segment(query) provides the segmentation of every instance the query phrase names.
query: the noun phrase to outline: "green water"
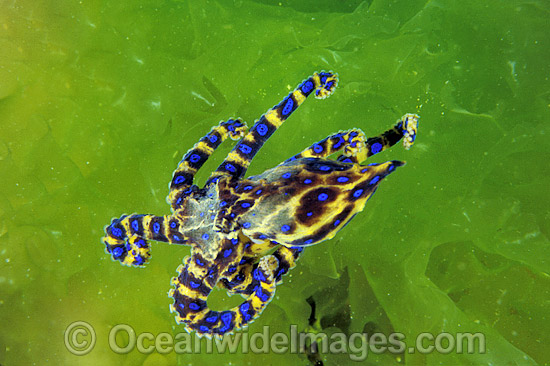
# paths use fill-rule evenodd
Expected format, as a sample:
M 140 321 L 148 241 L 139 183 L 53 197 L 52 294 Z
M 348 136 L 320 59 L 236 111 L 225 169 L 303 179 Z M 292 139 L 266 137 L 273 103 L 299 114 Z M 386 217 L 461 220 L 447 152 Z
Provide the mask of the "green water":
M 486 353 L 369 352 L 366 364 L 483 364 L 488 365 L 550 363 L 550 189 L 550 4 L 545 1 L 385 1 L 204 1 L 200 5 L 187 1 L 125 1 L 12 0 L 0 2 L 0 337 L 0 365 L 59 364 L 107 365 L 232 364 L 309 364 L 305 356 L 290 352 L 220 354 L 163 352 L 118 354 L 109 347 L 109 331 L 117 324 L 129 324 L 137 333 L 181 333 L 168 309 L 170 280 L 189 248 L 154 244 L 152 262 L 144 269 L 126 268 L 111 260 L 100 242 L 105 224 L 124 213 L 169 213 L 165 200 L 172 171 L 186 150 L 220 120 L 240 116 L 250 123 L 315 70 L 338 71 L 341 83 L 333 96 L 325 101 L 308 100 L 259 152 L 249 172 L 258 174 L 337 130 L 359 127 L 369 135 L 379 134 L 407 111 L 422 115 L 417 143 L 409 152 L 398 146 L 373 158 L 375 162 L 404 158 L 409 163 L 383 182 L 363 212 L 332 240 L 307 249 L 262 316 L 248 328 L 248 334 L 260 332 L 269 324 L 272 332 L 288 332 L 292 323 L 301 331 L 308 326 L 310 295 L 316 301 L 321 330 L 331 335 L 336 332 L 403 333 L 407 347 L 413 347 L 418 333 L 482 332 L 486 338 Z M 87 321 L 97 332 L 95 348 L 85 356 L 72 355 L 64 345 L 64 330 L 75 321 Z M 322 355 L 325 365 L 354 364 L 348 353 Z M 229 149 L 226 145 L 197 177 L 201 183 Z M 221 293 L 217 301 L 220 309 L 236 302 Z M 120 334 L 117 345 L 129 340 Z

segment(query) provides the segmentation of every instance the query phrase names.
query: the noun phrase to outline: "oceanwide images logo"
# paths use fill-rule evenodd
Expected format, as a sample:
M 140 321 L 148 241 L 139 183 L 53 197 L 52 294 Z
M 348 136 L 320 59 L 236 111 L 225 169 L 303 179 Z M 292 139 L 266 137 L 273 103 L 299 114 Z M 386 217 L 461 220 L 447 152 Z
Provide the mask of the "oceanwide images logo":
M 380 354 L 388 352 L 393 354 L 414 353 L 426 354 L 436 352 L 444 354 L 453 353 L 481 354 L 486 352 L 485 337 L 483 333 L 420 333 L 416 338 L 413 346 L 407 347 L 405 334 L 395 332 L 388 335 L 381 333 L 355 333 L 347 334 L 339 332 L 329 334 L 321 333 L 297 332 L 297 325 L 290 325 L 290 333 L 276 332 L 271 334 L 269 326 L 264 326 L 262 332 L 241 332 L 226 336 L 221 339 L 198 338 L 196 335 L 183 332 L 175 334 L 164 332 L 156 334 L 145 332 L 137 334 L 131 326 L 126 324 L 119 324 L 110 329 L 108 339 L 98 342 L 110 348 L 114 353 L 125 354 L 134 351 L 146 354 L 156 352 L 162 354 L 174 352 L 178 354 L 225 353 L 303 353 L 318 352 L 322 354 L 347 354 L 352 361 L 365 361 L 370 353 Z M 65 329 L 64 340 L 67 350 L 78 357 L 91 353 L 96 344 L 96 334 L 94 328 L 88 323 L 79 321 L 71 324 Z

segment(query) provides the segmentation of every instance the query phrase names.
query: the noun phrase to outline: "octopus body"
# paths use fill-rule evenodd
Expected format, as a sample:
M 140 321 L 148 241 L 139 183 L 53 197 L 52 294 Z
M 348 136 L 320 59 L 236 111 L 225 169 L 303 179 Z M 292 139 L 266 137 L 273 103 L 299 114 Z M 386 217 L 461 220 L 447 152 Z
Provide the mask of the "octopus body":
M 186 153 L 174 172 L 167 199 L 173 214 L 162 216 L 133 214 L 114 219 L 106 228 L 103 242 L 112 258 L 127 266 L 142 267 L 150 260 L 149 240 L 191 246 L 191 253 L 178 268 L 169 295 L 173 300 L 171 307 L 177 322 L 200 335 L 221 337 L 245 326 L 257 318 L 274 296 L 276 286 L 295 265 L 304 248 L 332 238 L 361 210 L 385 177 L 404 163 L 400 161 L 363 165 L 359 163 L 403 140 L 406 150 L 415 142 L 418 115 L 406 113 L 392 128 L 377 136 L 369 138 L 358 128 L 341 131 L 315 143 L 298 154 L 257 176 L 245 178 L 246 171 L 253 158 L 262 146 L 308 96 L 314 94 L 316 98 L 323 99 L 331 95 L 338 83 L 337 75 L 331 72 L 319 72 L 306 79 L 278 104 L 269 110 L 249 129 L 241 119 L 230 119 L 215 126 Z M 193 183 L 194 176 L 219 145 L 228 138 L 239 141 L 201 189 Z M 211 310 L 206 302 L 214 286 L 243 297 L 243 302 L 234 308 L 222 311 Z M 328 157 L 337 153 L 341 154 L 334 160 Z

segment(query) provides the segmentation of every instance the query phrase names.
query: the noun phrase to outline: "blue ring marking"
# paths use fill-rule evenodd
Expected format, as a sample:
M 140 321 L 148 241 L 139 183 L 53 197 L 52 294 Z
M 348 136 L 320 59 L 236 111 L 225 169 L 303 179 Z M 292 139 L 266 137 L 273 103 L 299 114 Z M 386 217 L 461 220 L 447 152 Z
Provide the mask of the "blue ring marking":
M 342 177 L 338 177 L 337 180 L 340 183 L 344 183 L 350 180 L 349 179 L 349 178 L 341 176 Z
M 353 193 L 353 196 L 356 198 L 360 197 L 363 192 L 363 189 L 359 189 Z
M 137 219 L 133 219 L 135 220 L 133 220 L 132 219 L 131 226 L 134 232 L 140 231 L 139 230 L 139 221 Z
M 345 139 L 341 136 L 343 135 L 339 134 L 337 136 L 339 139 L 337 143 L 333 145 L 334 150 L 335 149 L 339 149 L 339 148 L 345 141 Z
M 138 248 L 146 248 L 146 243 L 144 239 L 140 239 L 136 241 L 135 244 Z
M 250 304 L 247 302 L 245 302 L 240 305 L 240 310 L 242 314 L 243 312 L 243 314 L 247 312 L 248 312 L 249 308 L 250 308 Z
M 227 202 L 225 201 L 221 201 L 219 205 L 221 207 L 225 207 L 227 204 Z
M 314 144 L 313 147 L 313 151 L 316 153 L 320 153 L 324 150 L 322 146 L 318 144 Z
M 158 222 L 155 222 L 153 225 L 153 230 L 157 235 L 160 232 L 161 226 Z
M 240 311 L 245 321 L 248 322 L 252 317 L 249 313 L 248 315 L 249 305 L 249 304 L 250 303 L 246 302 L 240 305 Z
M 211 135 L 209 138 L 209 141 L 212 143 L 216 143 L 218 139 L 219 138 L 215 135 Z
M 184 176 L 181 175 L 174 178 L 174 184 L 179 185 L 185 183 L 185 179 L 186 180 Z
M 181 195 L 176 201 L 176 206 L 182 205 L 181 204 L 181 203 L 183 199 L 183 198 Z
M 200 309 L 200 306 L 197 304 L 192 302 L 189 304 L 189 308 L 192 310 L 195 310 L 196 311 Z
M 331 169 L 330 166 L 324 165 L 322 165 L 318 168 L 322 171 L 329 171 Z
M 242 189 L 245 191 L 253 189 L 253 186 L 249 185 L 247 186 L 246 186 Z
M 246 229 L 250 228 L 251 227 L 251 223 L 249 222 L 244 222 L 242 226 Z
M 382 149 L 382 144 L 378 142 L 377 142 L 371 145 L 371 152 L 372 154 L 376 154 L 380 152 Z
M 231 242 L 233 245 L 237 245 L 239 241 L 238 240 L 237 238 L 233 238 L 232 240 L 231 238 Z
M 394 165 L 390 165 L 388 169 L 389 172 L 393 171 L 395 168 L 395 166 Z
M 199 216 L 202 217 L 204 216 L 204 212 L 200 212 Z
M 228 171 L 235 174 L 236 170 L 235 166 L 229 163 L 226 163 L 225 168 Z
M 262 293 L 262 289 L 261 286 L 257 286 L 256 292 L 255 293 L 258 298 L 263 302 L 265 303 L 266 302 L 269 300 L 269 295 Z
M 240 260 L 239 264 L 243 264 L 247 262 L 247 259 L 244 258 Z
M 139 255 L 135 257 L 134 262 L 135 265 L 142 265 L 144 263 L 144 259 L 140 256 Z
M 322 193 L 318 195 L 318 200 L 321 201 L 326 201 L 324 200 L 328 199 L 328 194 L 324 193 Z
M 217 321 L 218 317 L 217 315 L 213 315 L 211 316 L 206 318 L 205 321 L 209 323 L 215 323 Z
M 225 334 L 228 330 L 229 332 L 230 326 L 231 325 L 224 325 L 224 326 L 218 329 L 218 332 L 221 334 Z
M 290 96 L 289 96 L 282 111 L 282 115 L 285 116 L 291 113 L 294 105 L 294 102 Z
M 201 159 L 200 155 L 196 154 L 192 154 L 189 158 L 189 159 L 192 163 L 196 163 Z
M 177 228 L 177 222 L 175 221 L 171 221 L 170 223 L 170 227 L 174 229 Z
M 112 227 L 111 227 L 111 234 L 116 237 L 121 238 L 123 234 L 122 230 L 120 228 Z
M 313 181 L 310 179 L 305 179 L 304 182 L 304 184 L 309 184 Z
M 291 173 L 289 172 L 285 173 L 282 175 L 282 178 L 287 179 L 291 177 Z
M 349 158 L 344 159 L 342 162 L 345 163 L 352 163 L 352 160 Z
M 268 237 L 266 235 L 262 234 L 257 237 L 262 240 L 266 239 Z
M 212 214 L 210 217 L 211 220 L 214 220 L 216 216 L 214 215 L 216 214 Z
M 290 230 L 290 226 L 285 224 L 286 225 L 281 226 L 281 230 L 282 232 L 286 232 Z
M 261 123 L 257 125 L 256 130 L 260 136 L 264 136 L 266 135 L 268 131 L 268 127 L 265 124 Z
M 260 189 L 256 191 L 255 194 L 257 195 L 261 194 L 262 190 L 263 189 Z
M 125 246 L 126 250 L 129 251 L 131 250 L 131 244 L 127 242 Z
M 264 303 L 269 301 L 270 298 L 269 294 L 263 294 L 263 298 L 261 295 L 260 298 Z
M 246 202 L 245 202 L 241 204 L 241 207 L 244 208 L 248 208 L 252 205 L 250 203 Z
M 313 215 L 313 212 L 308 212 L 306 215 L 309 217 Z
M 201 325 L 200 327 L 199 325 L 199 330 L 202 332 L 208 332 L 210 330 L 209 327 L 205 326 L 206 325 Z
M 341 221 L 339 220 L 337 220 L 334 222 L 334 226 L 338 226 L 339 225 Z
M 309 239 L 305 241 L 304 240 L 304 244 L 309 244 L 313 242 L 313 239 Z
M 224 325 L 229 325 L 232 319 L 232 315 L 229 311 L 222 313 L 221 319 Z
M 224 258 L 226 258 L 231 255 L 232 251 L 232 249 L 228 248 L 230 249 L 226 249 L 223 254 L 224 256 Z
M 229 331 L 230 325 L 230 324 L 226 325 L 222 326 L 224 327 L 218 328 L 217 333 L 220 334 L 224 334 Z
M 373 177 L 369 183 L 369 185 L 373 185 L 377 183 L 380 179 L 380 177 L 378 176 L 374 176 L 376 177 Z
M 196 288 L 200 287 L 200 283 L 194 282 L 195 281 L 190 281 L 189 283 L 192 288 Z
M 230 273 L 234 273 L 236 271 L 236 267 L 235 266 L 231 266 L 228 268 L 228 272 Z
M 257 268 L 256 268 L 253 274 L 253 278 L 257 280 L 262 282 L 266 282 L 266 279 L 263 273 Z
M 244 154 L 249 154 L 252 150 L 252 148 L 247 145 L 243 144 L 240 144 L 239 146 L 239 150 Z
M 117 247 L 113 249 L 112 252 L 114 258 L 120 257 L 124 252 L 124 249 L 121 247 Z
M 306 94 L 311 92 L 313 90 L 314 86 L 313 82 L 309 80 L 307 80 L 302 84 L 301 89 L 301 91 Z
M 174 234 L 172 237 L 174 241 L 179 242 L 183 241 L 182 240 L 179 236 Z
M 208 233 L 204 233 L 202 236 L 203 241 L 204 240 L 208 240 L 209 239 L 209 235 Z
M 286 269 L 285 268 L 281 268 L 278 272 L 276 276 L 277 279 L 281 277 L 282 275 L 286 273 Z
M 203 262 L 201 262 L 199 258 L 196 258 L 195 260 L 196 264 L 200 266 L 204 266 L 206 264 Z

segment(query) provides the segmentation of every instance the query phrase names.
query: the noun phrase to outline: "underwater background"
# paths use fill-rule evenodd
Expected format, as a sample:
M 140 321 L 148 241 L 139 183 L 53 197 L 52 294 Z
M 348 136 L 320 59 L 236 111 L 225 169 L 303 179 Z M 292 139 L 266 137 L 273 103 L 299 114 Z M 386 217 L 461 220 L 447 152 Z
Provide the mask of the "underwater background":
M 0 0 L 0 365 L 61 364 L 79 365 L 312 364 L 316 358 L 289 352 L 186 353 L 137 351 L 120 354 L 109 348 L 109 332 L 118 324 L 128 324 L 138 335 L 145 332 L 174 335 L 185 331 L 169 311 L 170 279 L 190 248 L 153 242 L 151 262 L 145 268 L 129 268 L 112 261 L 100 240 L 109 221 L 125 213 L 169 214 L 165 199 L 172 172 L 184 153 L 218 121 L 240 116 L 250 124 L 314 71 L 329 70 L 339 73 L 339 86 L 329 100 L 307 100 L 267 143 L 254 160 L 248 173 L 259 174 L 335 131 L 359 127 L 370 137 L 383 132 L 407 111 L 421 116 L 417 141 L 409 152 L 398 145 L 372 158 L 372 162 L 406 160 L 408 164 L 386 179 L 361 213 L 332 240 L 308 248 L 276 293 L 275 298 L 246 332 L 289 332 L 290 326 L 326 332 L 404 333 L 407 349 L 400 353 L 370 352 L 362 364 L 433 365 L 437 364 L 514 365 L 548 364 L 550 357 L 550 80 L 550 3 L 546 1 L 446 0 L 290 1 L 134 1 Z M 417 334 L 481 332 L 486 336 L 486 352 L 411 353 Z M 96 330 L 96 346 L 84 356 L 73 355 L 64 344 L 65 329 L 78 320 L 86 322 Z M 226 155 L 232 144 L 224 144 L 197 176 L 200 185 Z M 355 364 L 348 353 L 327 353 L 316 357 L 327 365 Z M 232 307 L 235 301 L 218 290 L 216 308 Z M 316 302 L 317 325 L 311 327 L 309 302 Z M 116 344 L 124 345 L 130 338 L 120 333 Z

